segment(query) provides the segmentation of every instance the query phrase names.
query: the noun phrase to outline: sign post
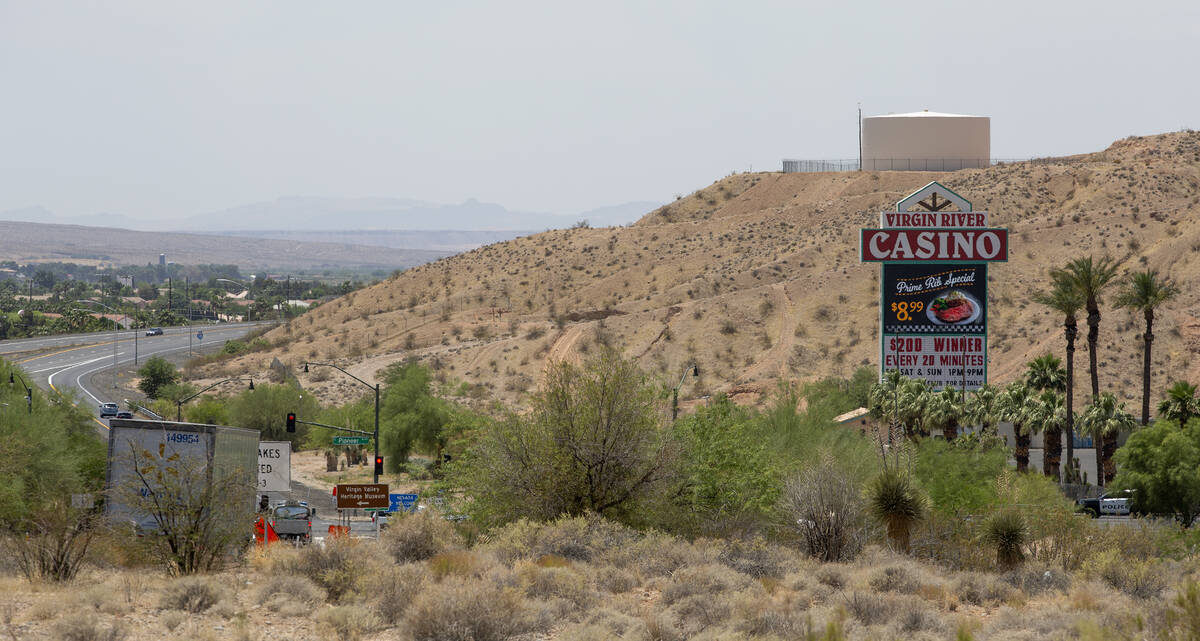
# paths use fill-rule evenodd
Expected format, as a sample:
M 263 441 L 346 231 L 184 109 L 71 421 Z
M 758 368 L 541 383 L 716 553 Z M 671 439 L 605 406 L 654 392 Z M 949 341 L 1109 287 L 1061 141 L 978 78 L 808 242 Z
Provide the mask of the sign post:
M 861 229 L 861 260 L 881 263 L 881 321 L 880 372 L 895 370 L 905 377 L 925 380 L 937 390 L 952 386 L 963 392 L 977 389 L 987 382 L 987 263 L 1008 260 L 1008 230 L 987 227 L 988 213 L 972 211 L 970 202 L 934 181 L 898 202 L 895 212 L 881 212 L 879 229 Z M 959 211 L 946 211 L 953 204 Z

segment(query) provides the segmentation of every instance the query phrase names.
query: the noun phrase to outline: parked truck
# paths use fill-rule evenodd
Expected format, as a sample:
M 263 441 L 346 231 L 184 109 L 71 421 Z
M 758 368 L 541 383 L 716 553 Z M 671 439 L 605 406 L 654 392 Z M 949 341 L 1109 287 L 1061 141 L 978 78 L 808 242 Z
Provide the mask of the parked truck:
M 312 541 L 312 520 L 316 515 L 316 510 L 299 501 L 290 500 L 270 510 L 271 524 L 276 534 L 282 539 L 306 544 Z
M 160 532 L 164 518 L 168 518 L 175 507 L 196 504 L 197 497 L 204 496 L 221 504 L 209 508 L 222 510 L 219 517 L 237 519 L 247 524 L 255 509 L 259 435 L 257 430 L 229 427 L 162 421 L 114 418 L 110 420 L 106 482 L 106 513 L 114 522 L 132 525 L 139 534 Z

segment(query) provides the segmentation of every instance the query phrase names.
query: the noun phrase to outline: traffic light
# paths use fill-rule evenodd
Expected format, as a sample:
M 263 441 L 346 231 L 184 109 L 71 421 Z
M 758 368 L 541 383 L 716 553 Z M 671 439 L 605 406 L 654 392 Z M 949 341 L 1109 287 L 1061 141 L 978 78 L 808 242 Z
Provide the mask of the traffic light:
M 377 475 L 383 474 L 383 460 L 384 460 L 382 456 L 376 456 L 374 464 L 374 473 Z
M 286 416 L 286 431 L 293 434 L 296 430 L 296 416 L 294 412 L 289 412 Z

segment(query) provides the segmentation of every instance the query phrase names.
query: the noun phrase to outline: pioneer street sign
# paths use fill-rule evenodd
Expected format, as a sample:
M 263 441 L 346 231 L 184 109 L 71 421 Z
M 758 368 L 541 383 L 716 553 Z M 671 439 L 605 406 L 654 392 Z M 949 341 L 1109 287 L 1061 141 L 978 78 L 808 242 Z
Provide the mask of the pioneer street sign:
M 337 509 L 357 509 L 388 508 L 390 504 L 389 495 L 389 486 L 385 484 L 337 484 L 336 489 Z
M 332 440 L 332 445 L 366 445 L 369 441 L 369 437 L 363 436 L 334 436 Z

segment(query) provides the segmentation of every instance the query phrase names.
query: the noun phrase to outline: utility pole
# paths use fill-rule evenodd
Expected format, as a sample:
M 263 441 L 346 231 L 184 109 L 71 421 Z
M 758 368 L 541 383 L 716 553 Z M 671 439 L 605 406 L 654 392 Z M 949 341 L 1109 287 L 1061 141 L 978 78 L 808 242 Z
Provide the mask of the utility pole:
M 858 169 L 861 173 L 863 169 L 862 162 L 862 116 L 861 101 L 858 105 Z
M 191 302 L 190 293 L 190 277 L 185 277 L 185 296 L 188 302 L 188 320 L 187 327 L 189 342 L 189 357 L 192 356 L 192 334 L 191 330 L 192 320 Z

